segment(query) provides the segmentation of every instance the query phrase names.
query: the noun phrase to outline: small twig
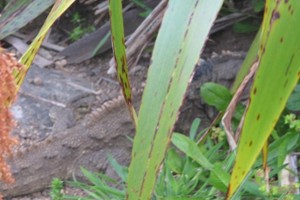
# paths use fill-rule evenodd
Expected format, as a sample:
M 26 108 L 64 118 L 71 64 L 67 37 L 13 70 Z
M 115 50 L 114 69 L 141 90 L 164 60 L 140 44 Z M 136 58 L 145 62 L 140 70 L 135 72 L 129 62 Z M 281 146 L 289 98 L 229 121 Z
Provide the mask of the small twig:
M 235 141 L 238 141 L 240 136 L 241 131 L 244 121 L 244 119 L 245 115 L 243 115 L 237 128 L 235 136 Z M 247 101 L 245 108 L 245 110 L 247 110 L 249 105 L 249 101 Z
M 100 3 L 94 8 L 95 12 L 94 14 L 97 15 L 104 14 L 102 13 L 107 12 L 109 6 L 109 2 L 108 1 L 109 0 L 105 1 L 101 3 Z
M 118 85 L 120 84 L 116 81 L 106 77 L 100 77 L 98 81 L 97 80 L 96 85 L 99 85 L 102 81 L 103 80 L 116 85 Z
M 142 54 L 144 50 L 147 46 L 149 43 L 149 41 L 146 41 L 144 45 L 143 45 L 139 51 L 138 53 L 137 51 L 138 54 L 134 60 L 134 56 L 132 59 L 133 61 L 132 62 L 134 63 L 130 64 L 132 63 L 127 63 L 133 66 L 137 65 L 138 61 L 139 61 Z
M 102 93 L 102 90 L 101 89 L 97 90 L 98 91 L 88 88 L 85 87 L 72 82 L 66 82 L 66 84 L 74 87 L 77 89 L 81 90 L 85 92 L 90 93 L 97 95 L 98 95 Z
M 59 106 L 60 107 L 65 108 L 67 105 L 60 102 L 55 101 L 41 97 L 33 95 L 34 94 L 27 93 L 23 91 L 20 88 L 19 93 L 25 96 L 31 97 L 31 98 L 39 100 L 45 102 L 49 103 L 53 105 Z
M 47 42 L 49 41 L 45 41 L 40 45 L 46 48 L 54 51 L 59 52 L 65 49 L 65 47 L 58 45 Z

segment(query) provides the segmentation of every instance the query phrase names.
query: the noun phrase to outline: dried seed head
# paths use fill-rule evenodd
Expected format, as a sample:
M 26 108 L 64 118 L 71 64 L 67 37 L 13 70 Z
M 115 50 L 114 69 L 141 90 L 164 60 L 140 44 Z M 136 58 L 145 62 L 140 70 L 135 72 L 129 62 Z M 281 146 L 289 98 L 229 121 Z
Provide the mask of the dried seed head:
M 12 104 L 16 97 L 17 92 L 17 88 L 15 82 L 13 74 L 14 70 L 18 69 L 18 70 L 22 68 L 22 65 L 18 63 L 13 54 L 7 52 L 0 47 L 0 128 L 0 180 L 7 182 L 13 182 L 14 180 L 12 177 L 9 167 L 5 161 L 5 157 L 11 154 L 11 150 L 13 146 L 17 144 L 17 139 L 13 138 L 9 135 L 11 131 L 14 126 L 14 122 L 8 107 Z

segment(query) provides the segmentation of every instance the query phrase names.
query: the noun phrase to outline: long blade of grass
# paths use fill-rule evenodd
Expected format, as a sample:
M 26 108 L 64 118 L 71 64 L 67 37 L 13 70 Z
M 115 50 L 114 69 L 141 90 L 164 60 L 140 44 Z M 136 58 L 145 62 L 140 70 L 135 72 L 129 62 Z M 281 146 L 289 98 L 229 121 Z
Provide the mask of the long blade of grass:
M 194 141 L 184 135 L 176 133 L 175 132 L 172 138 L 172 142 L 176 147 L 182 151 L 188 156 L 190 157 L 196 162 L 205 168 L 205 169 L 212 170 L 214 166 L 209 161 L 203 154 L 200 149 Z
M 20 61 L 25 67 L 21 69 L 23 70 L 18 71 L 14 71 L 15 81 L 16 79 L 17 88 L 19 89 L 24 79 L 26 74 L 32 63 L 34 58 L 38 51 L 50 27 L 51 27 L 58 17 L 60 17 L 63 13 L 71 4 L 75 2 L 75 0 L 57 0 L 47 18 L 41 29 L 38 34 L 29 47 L 25 54 L 21 57 Z
M 211 27 L 222 4 L 223 0 L 216 0 L 213 4 L 208 0 L 191 0 L 187 1 L 175 0 L 170 0 L 156 42 L 148 75 L 147 84 L 144 91 L 138 121 L 137 132 L 134 141 L 132 156 L 132 161 L 129 168 L 128 183 L 128 192 L 127 199 L 133 200 L 142 199 L 150 199 L 159 169 L 165 154 L 172 135 L 174 124 L 178 116 L 178 111 L 181 105 L 195 65 L 200 55 L 200 53 Z
M 137 125 L 137 115 L 134 108 L 132 104 L 132 97 L 130 83 L 128 77 L 128 69 L 125 49 L 124 28 L 123 22 L 122 9 L 122 1 L 120 0 L 110 0 L 109 3 L 109 10 L 111 23 L 112 41 L 115 62 L 117 67 L 117 76 L 120 84 L 128 107 L 135 126 Z
M 246 113 L 238 149 L 237 154 L 236 162 L 232 173 L 227 195 L 227 200 L 231 197 L 247 174 L 254 162 L 274 127 L 286 103 L 288 98 L 300 77 L 300 28 L 299 24 L 300 12 L 300 1 L 272 1 L 268 0 L 266 4 L 266 10 L 263 23 L 260 47 L 258 55 L 259 61 L 259 65 L 251 92 L 249 107 Z

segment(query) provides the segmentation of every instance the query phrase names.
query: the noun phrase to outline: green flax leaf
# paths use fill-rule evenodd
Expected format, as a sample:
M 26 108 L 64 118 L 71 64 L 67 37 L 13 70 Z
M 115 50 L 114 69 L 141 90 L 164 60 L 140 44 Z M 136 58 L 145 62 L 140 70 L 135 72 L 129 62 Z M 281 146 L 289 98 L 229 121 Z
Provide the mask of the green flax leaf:
M 271 133 L 290 95 L 298 81 L 300 76 L 300 28 L 299 24 L 300 14 L 300 1 L 293 1 L 289 0 L 283 1 L 273 1 L 269 0 L 266 4 L 265 14 L 262 28 L 262 32 L 260 46 L 258 54 L 259 65 L 251 91 L 250 98 L 249 107 L 245 115 L 244 123 L 242 128 L 241 137 L 238 148 L 236 162 L 233 169 L 227 195 L 227 200 L 231 197 L 248 173 Z
M 178 0 L 169 0 L 167 9 L 156 42 L 153 52 L 152 59 L 143 96 L 138 120 L 137 131 L 134 141 L 132 156 L 132 160 L 129 168 L 127 198 L 131 200 L 146 200 L 151 198 L 157 175 L 164 157 L 173 132 L 173 127 L 178 116 L 178 112 L 182 102 L 195 65 L 199 59 L 200 53 L 212 25 L 222 4 L 223 0 L 216 0 L 212 4 L 210 0 L 190 0 L 186 1 Z

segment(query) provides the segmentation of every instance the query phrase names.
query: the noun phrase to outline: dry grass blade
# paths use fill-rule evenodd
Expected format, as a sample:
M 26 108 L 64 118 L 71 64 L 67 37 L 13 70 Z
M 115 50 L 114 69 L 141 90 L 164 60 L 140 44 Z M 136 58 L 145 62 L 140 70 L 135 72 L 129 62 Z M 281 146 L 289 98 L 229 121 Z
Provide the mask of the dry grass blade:
M 224 127 L 227 137 L 228 142 L 232 151 L 233 150 L 237 147 L 236 141 L 234 138 L 234 134 L 232 129 L 231 122 L 235 109 L 240 98 L 242 94 L 242 93 L 246 87 L 246 86 L 255 73 L 259 64 L 258 61 L 255 61 L 250 69 L 249 73 L 247 74 L 237 90 L 232 99 L 226 110 L 224 115 L 222 119 L 222 124 Z M 238 135 L 239 135 L 239 133 L 235 133 Z M 241 122 L 243 121 L 242 119 Z
M 103 13 L 107 12 L 109 5 L 109 4 L 108 0 L 106 1 L 105 1 L 101 3 L 100 3 L 94 8 L 95 12 L 95 15 L 99 15 Z

